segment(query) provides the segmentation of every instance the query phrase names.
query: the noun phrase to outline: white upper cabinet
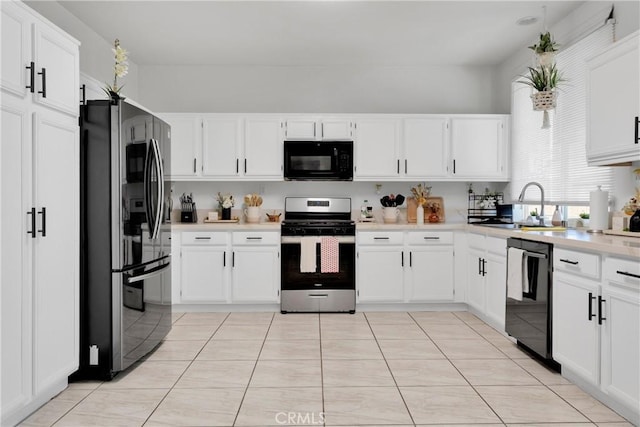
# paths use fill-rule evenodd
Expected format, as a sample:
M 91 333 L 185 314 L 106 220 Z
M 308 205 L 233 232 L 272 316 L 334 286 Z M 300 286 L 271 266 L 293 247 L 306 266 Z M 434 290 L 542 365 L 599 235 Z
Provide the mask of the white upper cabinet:
M 268 118 L 247 118 L 245 121 L 244 156 L 243 163 L 241 167 L 245 177 L 251 177 L 252 179 L 271 180 L 283 180 L 283 143 L 281 129 L 282 125 L 281 121 L 276 118 Z
M 289 140 L 353 140 L 353 121 L 343 118 L 319 118 L 310 117 L 302 118 L 297 118 L 287 119 L 284 123 L 284 139 Z
M 507 135 L 506 116 L 480 116 L 455 116 L 451 118 L 451 166 L 452 178 L 469 180 L 473 179 L 504 180 L 508 179 L 506 134 Z
M 197 116 L 185 114 L 162 114 L 162 119 L 166 121 L 171 127 L 171 174 L 168 178 L 173 180 L 180 179 L 192 179 L 198 176 L 198 168 L 201 162 L 199 154 L 201 149 L 202 133 L 202 120 Z
M 241 121 L 234 118 L 207 118 L 205 117 L 203 121 L 202 158 L 202 176 L 207 177 L 237 177 L 239 173 L 239 152 L 241 137 Z
M 2 88 L 9 93 L 22 97 L 29 93 L 32 94 L 33 100 L 38 103 L 77 117 L 79 98 L 79 55 L 78 42 L 74 39 L 34 14 L 20 2 L 2 2 Z
M 613 44 L 609 49 L 588 61 L 587 88 L 587 158 L 589 165 L 607 165 L 640 160 L 640 126 L 639 122 L 640 108 L 640 82 L 639 31 Z
M 361 119 L 356 122 L 356 141 L 354 145 L 355 168 L 354 179 L 359 180 L 390 178 L 397 178 L 400 174 L 400 160 L 399 153 L 401 123 L 399 119 Z
M 437 178 L 448 178 L 448 143 L 449 139 L 448 130 L 448 119 L 441 117 L 423 117 L 423 118 L 404 119 L 403 136 L 403 153 L 404 160 L 403 169 L 405 177 L 418 179 Z

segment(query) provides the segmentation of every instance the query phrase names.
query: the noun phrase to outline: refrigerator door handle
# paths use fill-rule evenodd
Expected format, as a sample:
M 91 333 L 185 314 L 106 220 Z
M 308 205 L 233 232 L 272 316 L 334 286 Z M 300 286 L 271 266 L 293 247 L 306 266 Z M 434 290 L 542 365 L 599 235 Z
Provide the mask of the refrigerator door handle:
M 150 177 L 151 169 L 151 157 L 153 148 L 153 144 L 149 144 L 145 160 L 144 175 L 144 194 L 145 210 L 147 222 L 149 229 L 149 238 L 153 240 L 154 229 L 154 225 L 155 221 L 152 222 L 151 199 L 151 175 Z
M 166 270 L 170 268 L 171 264 L 167 263 L 153 268 L 142 274 L 135 276 L 127 278 L 127 283 L 129 284 L 139 282 L 157 275 L 162 274 Z
M 150 142 L 154 148 L 154 153 L 156 161 L 157 185 L 157 203 L 156 216 L 154 222 L 154 230 L 152 238 L 157 239 L 158 237 L 163 216 L 164 194 L 164 175 L 161 156 L 158 141 L 155 139 L 151 139 Z

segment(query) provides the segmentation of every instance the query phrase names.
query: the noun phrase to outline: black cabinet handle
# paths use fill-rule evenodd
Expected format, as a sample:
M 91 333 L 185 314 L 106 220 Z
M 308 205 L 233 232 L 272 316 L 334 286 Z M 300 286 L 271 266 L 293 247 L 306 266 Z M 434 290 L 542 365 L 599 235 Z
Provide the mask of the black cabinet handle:
M 580 263 L 577 261 L 573 261 L 566 259 L 560 259 L 560 261 L 571 265 L 577 265 Z
M 482 259 L 480 258 L 478 258 L 478 274 L 481 275 L 482 275 Z
M 248 236 L 250 237 L 246 237 L 246 240 L 262 240 L 262 237 L 254 237 Z
M 409 254 L 409 267 L 412 267 L 412 251 L 410 251 Z
M 85 105 L 86 103 L 86 86 L 84 83 L 80 88 L 81 94 L 81 98 L 80 105 Z
M 401 252 L 401 266 L 404 267 L 404 252 Z
M 31 210 L 27 211 L 27 215 L 31 215 L 31 231 L 27 230 L 27 234 L 31 234 L 31 236 L 34 240 L 36 237 L 36 231 L 35 233 L 36 227 L 36 212 L 35 208 L 31 208 Z
M 239 172 L 239 160 L 240 159 L 236 158 L 236 174 L 240 173 Z
M 25 86 L 25 88 L 30 89 L 30 92 L 33 93 L 35 92 L 35 62 L 31 61 L 29 66 L 24 67 L 30 70 L 30 76 L 29 81 L 30 81 L 29 85 Z
M 44 206 L 41 211 L 38 212 L 38 214 L 42 216 L 42 218 L 41 222 L 42 226 L 41 230 L 38 230 L 38 232 L 40 232 L 42 237 L 45 237 L 46 235 L 46 209 Z
M 244 162 L 244 172 L 246 175 L 247 171 L 247 160 L 245 157 Z
M 601 325 L 603 320 L 607 320 L 606 317 L 603 317 L 603 303 L 607 301 L 600 296 L 598 296 L 598 324 Z
M 453 172 L 455 175 L 456 171 L 456 161 L 457 160 L 453 159 Z
M 404 170 L 405 174 L 408 173 L 408 168 L 407 164 L 408 162 L 406 158 L 404 161 Z
M 632 273 L 621 271 L 616 271 L 616 273 L 622 275 L 640 279 L 640 275 L 637 275 Z
M 223 267 L 226 267 L 226 252 L 227 251 L 223 252 Z
M 486 274 L 486 260 L 484 259 L 482 259 L 482 276 L 485 276 Z
M 639 118 L 637 115 L 635 118 L 635 131 L 634 144 L 638 144 L 640 140 L 639 129 L 640 123 Z
M 235 252 L 232 252 L 232 267 L 235 267 Z
M 401 173 L 400 172 L 400 161 L 401 160 L 397 159 L 397 174 Z
M 40 70 L 42 71 L 37 74 L 42 76 L 42 90 L 37 92 L 40 94 L 42 94 L 43 99 L 44 98 L 48 97 L 46 95 L 46 70 L 44 67 Z
M 422 238 L 425 240 L 439 240 L 440 238 L 441 237 L 433 236 L 426 236 Z
M 195 175 L 196 171 L 196 164 L 197 160 L 195 157 L 193 160 L 193 172 Z
M 196 236 L 195 239 L 196 240 L 209 240 L 212 238 L 208 236 L 206 237 Z
M 389 240 L 389 237 L 374 237 L 374 240 Z
M 589 292 L 588 297 L 588 321 L 590 321 L 597 315 L 593 314 L 593 308 L 592 301 L 596 299 L 597 298 L 593 296 L 593 293 Z

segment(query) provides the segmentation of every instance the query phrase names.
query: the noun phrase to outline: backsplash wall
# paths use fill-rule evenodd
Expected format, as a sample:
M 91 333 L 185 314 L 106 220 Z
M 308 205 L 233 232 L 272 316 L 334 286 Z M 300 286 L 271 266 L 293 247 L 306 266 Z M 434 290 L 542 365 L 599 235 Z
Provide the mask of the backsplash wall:
M 350 197 L 352 201 L 352 210 L 358 210 L 366 198 L 375 210 L 382 208 L 379 201 L 382 196 L 390 194 L 401 194 L 407 197 L 411 195 L 410 188 L 418 184 L 418 182 L 278 182 L 244 182 L 240 181 L 226 182 L 200 182 L 193 181 L 189 182 L 172 182 L 174 208 L 179 210 L 179 198 L 182 193 L 193 193 L 198 210 L 210 210 L 217 209 L 218 205 L 216 199 L 217 192 L 233 194 L 236 204 L 234 210 L 242 207 L 244 195 L 250 193 L 259 193 L 263 198 L 262 210 L 266 212 L 272 210 L 283 210 L 285 197 L 297 196 L 302 197 Z M 440 196 L 444 198 L 446 222 L 457 223 L 466 222 L 468 183 L 462 182 L 427 182 L 432 187 L 431 196 Z M 503 191 L 505 183 L 488 183 L 474 182 L 473 187 L 476 192 L 482 192 L 486 187 L 493 191 Z M 381 184 L 380 194 L 376 194 L 376 184 Z

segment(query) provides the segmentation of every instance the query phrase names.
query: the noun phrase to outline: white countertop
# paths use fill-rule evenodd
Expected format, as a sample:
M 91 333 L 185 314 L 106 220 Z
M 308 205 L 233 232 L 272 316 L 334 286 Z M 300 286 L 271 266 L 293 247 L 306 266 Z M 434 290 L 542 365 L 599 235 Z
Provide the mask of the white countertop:
M 488 236 L 503 237 L 503 238 L 514 237 L 549 243 L 563 247 L 636 258 L 640 261 L 640 237 L 630 237 L 606 235 L 597 233 L 589 233 L 584 230 L 569 229 L 565 231 L 524 231 L 517 229 L 505 229 L 454 222 L 418 225 L 414 223 L 408 223 L 402 217 L 397 223 L 371 222 L 356 222 L 357 231 L 435 231 L 456 230 L 467 231 Z M 173 231 L 232 231 L 236 230 L 253 231 L 280 231 L 281 223 L 264 221 L 257 223 L 245 223 L 241 216 L 238 223 L 205 223 L 201 220 L 197 223 L 182 223 L 174 221 L 171 225 Z

